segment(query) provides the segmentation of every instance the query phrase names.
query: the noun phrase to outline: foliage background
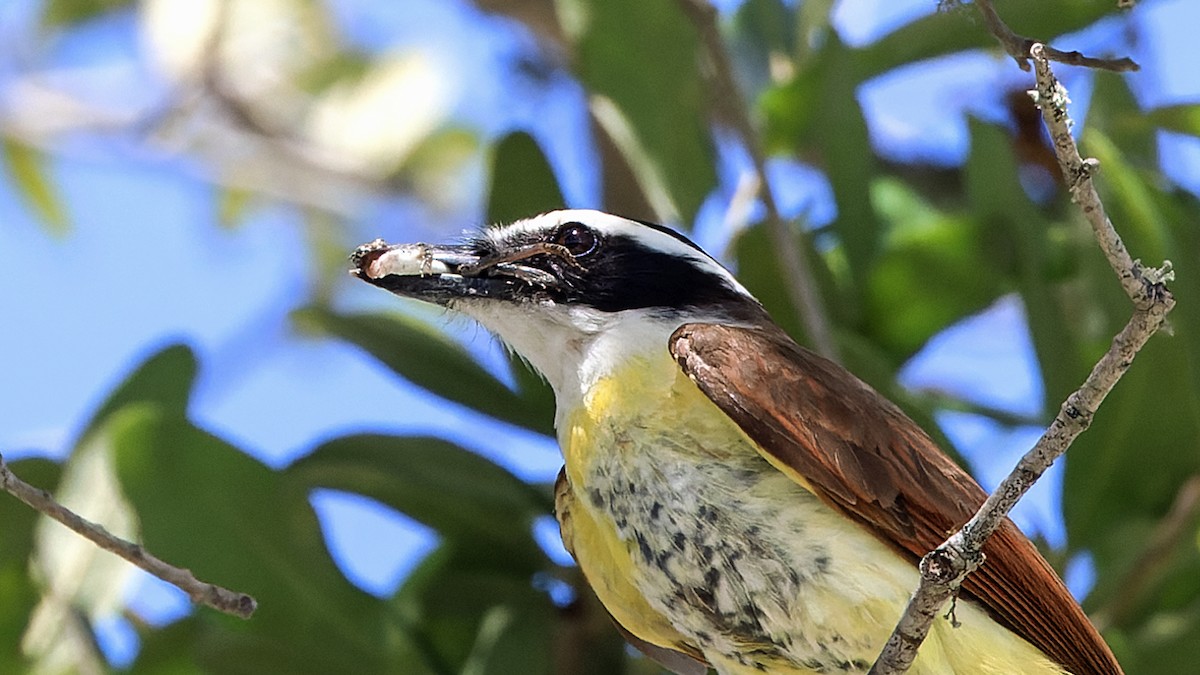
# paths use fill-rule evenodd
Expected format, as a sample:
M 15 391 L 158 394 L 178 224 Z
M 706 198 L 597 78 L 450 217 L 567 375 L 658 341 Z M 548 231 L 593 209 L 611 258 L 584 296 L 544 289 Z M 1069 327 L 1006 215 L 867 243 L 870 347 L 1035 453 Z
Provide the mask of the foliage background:
M 473 226 L 560 206 L 595 207 L 676 224 L 726 261 L 793 334 L 805 341 L 766 231 L 745 144 L 731 130 L 730 97 L 713 86 L 696 31 L 677 2 L 662 0 L 432 0 L 328 2 L 313 0 L 10 0 L 0 5 L 0 268 L 4 278 L 0 449 L 20 476 L 204 578 L 257 595 L 262 609 L 249 623 L 191 608 L 174 592 L 0 497 L 0 672 L 299 672 L 512 673 L 656 672 L 616 637 L 555 539 L 548 484 L 556 469 L 548 391 L 472 326 L 357 286 L 344 276 L 346 252 L 367 239 L 444 241 Z M 721 1 L 721 27 L 782 208 L 812 262 L 844 362 L 963 454 L 984 485 L 994 484 L 1107 345 L 1130 309 L 1048 166 L 1048 154 L 1022 94 L 1032 79 L 998 53 L 969 6 L 938 13 L 933 2 Z M 1019 515 L 1093 615 L 1130 673 L 1191 673 L 1200 632 L 1200 379 L 1197 371 L 1200 153 L 1195 3 L 1145 0 L 1127 12 L 1104 0 L 1007 0 L 998 9 L 1016 31 L 1071 49 L 1136 58 L 1145 70 L 1128 76 L 1057 67 L 1071 92 L 1085 152 L 1102 161 L 1101 193 L 1135 257 L 1177 267 L 1173 337 L 1155 337 L 1060 468 Z

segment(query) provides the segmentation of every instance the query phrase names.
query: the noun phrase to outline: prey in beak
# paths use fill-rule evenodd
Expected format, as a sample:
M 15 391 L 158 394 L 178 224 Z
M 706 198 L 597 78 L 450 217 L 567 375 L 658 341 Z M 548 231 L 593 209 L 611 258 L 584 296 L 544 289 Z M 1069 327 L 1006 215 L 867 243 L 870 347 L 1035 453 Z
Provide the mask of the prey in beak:
M 404 244 L 390 245 L 379 238 L 357 248 L 350 257 L 353 267 L 350 273 L 367 282 L 400 295 L 445 305 L 455 298 L 478 297 L 517 299 L 518 294 L 528 296 L 530 290 L 558 288 L 562 283 L 562 276 L 556 273 L 563 265 L 580 274 L 587 271 L 566 247 L 551 242 L 537 241 L 513 247 L 489 250 L 478 244 L 452 245 Z M 546 265 L 547 259 L 554 259 L 559 265 Z

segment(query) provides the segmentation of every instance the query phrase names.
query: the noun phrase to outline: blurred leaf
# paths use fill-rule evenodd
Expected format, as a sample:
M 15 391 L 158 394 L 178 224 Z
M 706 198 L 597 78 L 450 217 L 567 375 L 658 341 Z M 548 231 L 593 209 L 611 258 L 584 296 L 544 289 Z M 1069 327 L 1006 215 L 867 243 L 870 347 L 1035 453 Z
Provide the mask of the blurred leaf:
M 71 27 L 115 10 L 133 6 L 133 0 L 46 0 L 42 12 L 42 23 L 47 26 L 54 27 Z
M 1181 482 L 1200 469 L 1200 402 L 1192 386 L 1194 367 L 1185 336 L 1152 338 L 1097 413 L 1089 429 L 1072 446 L 1066 465 L 1063 494 L 1063 508 L 1071 547 L 1101 551 L 1102 544 L 1120 524 L 1128 520 L 1157 520 L 1169 507 Z M 1110 569 L 1107 559 L 1097 558 L 1098 569 Z
M 417 665 L 419 659 L 403 637 L 385 632 L 384 605 L 349 584 L 331 560 L 305 488 L 288 481 L 235 448 L 179 419 L 145 406 L 135 406 L 115 415 L 109 424 L 114 441 L 117 467 L 122 487 L 139 515 L 143 540 L 148 549 L 165 560 L 189 568 L 201 579 L 255 595 L 260 609 L 248 623 L 200 609 L 225 629 L 221 638 L 201 643 L 198 658 L 207 670 L 252 673 L 270 672 L 319 673 L 339 671 L 349 662 L 366 673 L 393 670 L 400 664 Z
M 1086 125 L 1082 132 L 1081 152 L 1089 152 L 1087 138 L 1094 133 L 1102 131 L 1119 147 L 1126 157 L 1139 167 L 1158 171 L 1156 130 L 1142 110 L 1129 86 L 1129 80 L 1117 73 L 1099 71 L 1094 74 L 1094 86 L 1087 111 Z M 1101 174 L 1108 169 L 1102 164 Z
M 764 94 L 761 104 L 766 120 L 765 138 L 769 148 L 805 157 L 812 156 L 824 171 L 833 189 L 838 215 L 832 226 L 842 247 L 853 284 L 849 290 L 852 298 L 856 298 L 875 261 L 881 228 L 870 200 L 870 185 L 877 168 L 865 121 L 855 96 L 861 80 L 853 60 L 853 53 L 832 36 L 818 59 L 809 68 L 800 72 L 789 82 L 778 86 Z
M 39 150 L 9 136 L 3 136 L 0 140 L 0 151 L 5 169 L 22 197 L 31 207 L 51 235 L 64 236 L 70 229 L 70 220 L 65 206 L 49 175 L 45 165 L 46 155 Z
M 1200 137 L 1200 104 L 1185 104 L 1179 105 L 1162 107 L 1146 112 L 1151 123 L 1164 129 L 1193 136 Z
M 420 564 L 391 601 L 400 614 L 412 617 L 428 648 L 435 652 L 446 670 L 467 672 L 467 665 L 479 669 L 471 672 L 504 673 L 508 672 L 549 673 L 544 666 L 551 653 L 552 624 L 556 609 L 546 594 L 536 588 L 532 575 L 481 563 L 472 545 L 447 540 Z M 497 644 L 497 639 L 507 633 L 512 645 Z M 524 670 L 510 670 L 521 665 L 523 657 L 527 666 Z M 528 631 L 518 629 L 520 623 L 528 624 Z
M 998 127 L 971 119 L 971 149 L 966 166 L 966 190 L 971 212 L 983 229 L 987 259 L 1015 281 L 1022 298 L 1031 336 L 1041 368 L 1046 405 L 1055 406 L 1077 387 L 1092 365 L 1070 327 L 1062 305 L 1048 281 L 1054 262 L 1051 252 L 1055 249 L 1048 237 L 1051 228 L 1044 215 L 1030 200 L 1018 178 L 1018 169 L 1008 134 Z
M 481 551 L 496 565 L 500 555 L 530 573 L 544 565 L 546 560 L 531 535 L 532 518 L 553 511 L 553 504 L 531 486 L 489 460 L 449 442 L 435 438 L 370 435 L 354 435 L 329 441 L 285 470 L 285 479 L 305 488 L 326 487 L 366 495 L 392 507 L 437 530 L 444 537 L 458 541 L 460 546 Z
M 698 43 L 694 30 L 676 3 L 635 0 L 576 0 L 576 10 L 587 18 L 576 29 L 577 74 L 592 98 L 592 108 L 631 163 L 647 193 L 659 192 L 654 186 L 661 185 L 683 223 L 691 223 L 701 203 L 716 184 L 713 147 L 705 117 L 696 113 L 707 108 L 702 79 L 697 65 Z M 610 101 L 621 115 L 599 114 L 597 95 Z M 629 135 L 617 131 L 622 121 L 628 124 Z M 654 195 L 649 201 L 658 208 Z
M 762 135 L 767 152 L 805 156 L 800 150 L 808 147 L 815 134 L 813 128 L 816 112 L 821 103 L 819 92 L 823 73 L 818 64 L 813 64 L 796 73 L 789 81 L 776 85 L 763 92 L 758 101 L 758 106 L 764 119 Z
M 372 61 L 369 56 L 342 44 L 343 49 L 332 54 L 327 58 L 312 63 L 309 68 L 295 78 L 295 85 L 312 95 L 324 92 L 336 84 L 360 82 L 371 70 Z
M 138 632 L 139 646 L 137 657 L 128 670 L 130 675 L 200 675 L 205 672 L 197 661 L 198 646 L 206 634 L 220 633 L 220 628 L 203 617 L 194 614 L 161 627 L 142 626 Z
M 9 495 L 0 495 L 0 609 L 0 672 L 25 672 L 31 667 L 22 651 L 22 640 L 28 627 L 31 614 L 42 598 L 43 591 L 30 574 L 31 558 L 34 548 L 34 530 L 39 518 L 38 512 Z M 48 491 L 54 491 L 62 468 L 52 461 L 43 459 L 24 459 L 6 463 L 12 473 L 27 483 Z
M 142 403 L 150 403 L 159 407 L 165 414 L 185 418 L 192 387 L 197 373 L 197 363 L 194 353 L 185 345 L 171 345 L 152 355 L 139 365 L 108 397 L 92 417 L 80 438 L 84 438 L 101 425 L 115 412 L 126 406 Z
M 905 25 L 861 50 L 857 60 L 864 77 L 873 77 L 900 66 L 969 49 L 980 48 L 999 51 L 999 46 L 980 20 L 974 7 L 964 5 L 951 11 L 934 13 Z M 1007 0 L 998 7 L 1001 17 L 1016 34 L 1052 44 L 1057 36 L 1085 28 L 1105 16 L 1119 14 L 1116 3 L 1100 2 L 1046 2 L 1042 0 Z
M 293 312 L 293 320 L 303 328 L 337 336 L 361 347 L 402 377 L 436 394 L 502 420 L 546 434 L 551 434 L 554 414 L 553 407 L 545 408 L 544 394 L 538 391 L 527 397 L 526 392 L 514 392 L 484 368 L 459 344 L 446 335 L 415 318 L 398 314 L 345 314 L 314 306 Z
M 892 356 L 893 363 L 902 363 L 918 351 L 934 335 L 952 324 L 985 308 L 1004 292 L 1003 278 L 992 263 L 977 223 L 940 211 L 898 180 L 883 178 L 871 189 L 876 210 L 889 225 L 879 260 L 872 271 L 864 295 L 864 319 L 866 332 Z
M 1098 191 L 1104 196 L 1105 207 L 1111 220 L 1119 225 L 1119 230 L 1128 247 L 1149 264 L 1155 265 L 1169 257 L 1170 241 L 1169 227 L 1158 207 L 1156 196 L 1157 190 L 1150 176 L 1133 168 L 1114 143 L 1101 131 L 1093 128 L 1085 131 L 1084 148 L 1100 162 L 1101 170 L 1095 178 Z
M 796 50 L 796 38 L 797 10 L 780 0 L 747 0 L 738 8 L 725 32 L 727 44 L 737 72 L 737 78 L 748 100 L 754 100 L 772 81 L 772 60 L 790 60 Z M 804 2 L 799 11 L 803 12 L 818 3 Z
M 1136 632 L 1127 636 L 1133 648 L 1130 658 L 1122 662 L 1130 675 L 1189 675 L 1196 671 L 1196 645 L 1200 643 L 1200 602 L 1193 602 L 1190 607 L 1182 610 L 1161 613 Z
M 480 628 L 462 671 L 464 675 L 525 675 L 539 673 L 552 673 L 552 656 L 553 607 L 546 599 L 531 607 L 514 609 L 506 606 L 494 606 L 481 615 Z
M 510 223 L 517 220 L 563 207 L 565 203 L 553 172 L 535 139 L 527 133 L 515 132 L 503 138 L 494 148 L 487 212 L 487 220 L 492 223 Z
M 618 145 L 613 136 L 602 124 L 593 106 L 589 111 L 589 127 L 596 140 L 601 169 L 602 207 L 609 212 L 635 218 L 648 219 L 658 219 L 658 214 L 651 204 L 646 189 L 639 182 L 631 162 L 631 158 L 626 156 Z
M 219 188 L 216 197 L 217 221 L 220 226 L 227 229 L 235 229 L 243 220 L 248 209 L 254 202 L 254 193 L 248 190 L 232 187 Z
M 804 344 L 806 335 L 798 314 L 782 281 L 783 274 L 772 238 L 764 224 L 757 224 L 739 233 L 732 246 L 732 254 L 736 262 L 738 280 L 763 304 L 774 320 L 799 342 Z M 809 257 L 817 276 L 826 271 L 824 262 L 814 256 Z
M 797 14 L 796 59 L 802 66 L 809 59 L 819 54 L 821 47 L 825 45 L 831 31 L 831 15 L 835 4 L 834 0 L 811 0 L 801 4 Z

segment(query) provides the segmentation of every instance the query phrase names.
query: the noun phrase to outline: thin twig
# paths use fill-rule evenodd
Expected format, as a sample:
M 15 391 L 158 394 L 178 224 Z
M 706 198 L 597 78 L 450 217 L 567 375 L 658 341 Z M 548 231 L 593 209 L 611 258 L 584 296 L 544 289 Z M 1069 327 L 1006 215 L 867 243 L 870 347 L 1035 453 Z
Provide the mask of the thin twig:
M 1193 475 L 1180 486 L 1169 511 L 1156 526 L 1143 550 L 1114 587 L 1122 590 L 1109 604 L 1093 615 L 1093 621 L 1099 630 L 1104 631 L 1107 627 L 1121 624 L 1142 600 L 1145 593 L 1153 589 L 1162 578 L 1162 573 L 1167 569 L 1171 554 L 1185 538 L 1190 537 L 1194 532 L 1193 524 L 1200 515 L 1200 475 Z
M 101 548 L 111 552 L 185 592 L 193 602 L 245 619 L 250 618 L 257 606 L 256 600 L 249 595 L 198 580 L 189 570 L 170 565 L 147 551 L 141 546 L 122 539 L 110 533 L 101 525 L 90 522 L 54 500 L 50 494 L 23 481 L 12 472 L 0 455 L 0 489 L 12 495 L 37 511 L 57 521 L 91 541 Z
M 1132 260 L 1107 217 L 1091 180 L 1096 164 L 1082 159 L 1070 133 L 1071 122 L 1066 112 L 1067 94 L 1050 70 L 1042 45 L 1036 44 L 1030 49 L 1037 79 L 1036 99 L 1051 135 L 1067 184 L 1071 186 L 1072 196 L 1092 226 L 1098 242 L 1136 308 L 1131 318 L 1077 391 L 1069 396 L 1045 433 L 963 527 L 921 561 L 921 583 L 871 671 L 871 675 L 898 675 L 908 670 L 941 607 L 956 592 L 965 577 L 981 563 L 983 542 L 996 530 L 1015 503 L 1088 426 L 1101 403 L 1130 365 L 1143 344 L 1162 326 L 1175 301 L 1164 283 L 1172 278 L 1168 262 L 1161 270 L 1149 269 Z
M 766 212 L 766 224 L 787 280 L 786 290 L 801 319 L 814 349 L 824 357 L 838 362 L 838 353 L 828 318 L 811 268 L 793 233 L 781 215 L 766 173 L 766 159 L 758 135 L 751 122 L 740 90 L 737 84 L 729 54 L 719 33 L 717 9 L 707 0 L 680 0 L 681 7 L 696 27 L 713 69 L 714 103 L 720 106 L 722 115 L 732 125 L 750 156 Z
M 1028 72 L 1030 68 L 1029 62 L 1032 47 L 1037 41 L 1015 34 L 1001 19 L 993 7 L 991 0 L 974 0 L 973 4 L 977 7 L 989 30 L 1007 52 L 1017 63 L 1021 69 Z M 1066 64 L 1119 72 L 1136 71 L 1140 69 L 1139 65 L 1128 57 L 1116 59 L 1098 58 L 1084 55 L 1077 51 L 1065 52 L 1043 45 L 1045 59 Z

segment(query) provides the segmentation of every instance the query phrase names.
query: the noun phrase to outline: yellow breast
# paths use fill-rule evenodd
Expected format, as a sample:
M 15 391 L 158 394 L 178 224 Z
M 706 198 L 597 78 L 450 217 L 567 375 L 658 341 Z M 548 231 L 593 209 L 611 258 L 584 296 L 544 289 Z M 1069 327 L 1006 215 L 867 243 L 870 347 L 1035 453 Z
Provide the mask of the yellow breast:
M 665 352 L 660 357 L 636 359 L 590 388 L 577 408 L 561 414 L 559 434 L 567 480 L 557 498 L 564 539 L 602 603 L 622 626 L 646 642 L 704 657 L 722 673 L 866 671 L 891 630 L 918 578 L 914 567 L 860 527 L 822 503 L 800 482 L 777 470 L 759 455 L 756 445 L 681 372 Z M 970 602 L 961 601 L 957 612 L 962 628 L 938 621 L 910 673 L 925 675 L 954 672 L 1060 674 L 1060 670 L 1026 642 L 1000 627 Z

